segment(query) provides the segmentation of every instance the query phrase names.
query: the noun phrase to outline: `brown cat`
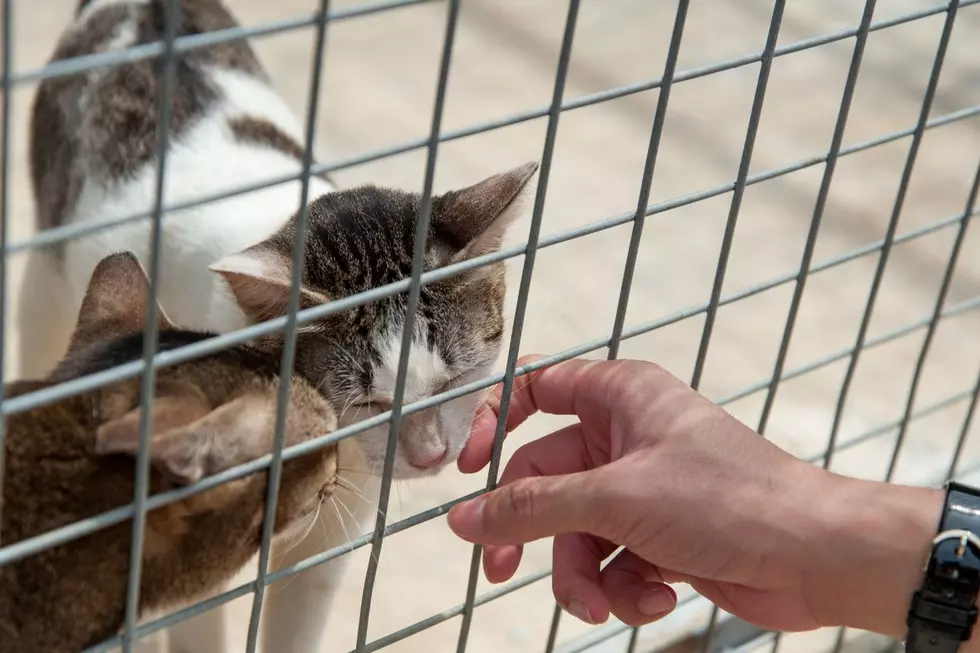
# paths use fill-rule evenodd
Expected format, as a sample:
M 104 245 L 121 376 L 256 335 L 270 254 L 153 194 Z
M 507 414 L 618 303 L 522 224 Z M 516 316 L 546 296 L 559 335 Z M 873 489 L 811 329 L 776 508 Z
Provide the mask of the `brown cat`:
M 139 441 L 140 379 L 134 378 L 11 416 L 8 421 L 2 513 L 2 545 L 10 545 L 132 502 L 134 494 L 134 463 Z M 158 371 L 152 418 L 150 494 L 183 485 L 271 453 L 274 433 L 279 357 L 240 347 Z M 130 520 L 0 567 L 0 651 L 24 653 L 73 653 L 117 635 L 123 625 L 132 525 Z M 140 601 L 140 613 L 175 609 L 222 588 L 259 551 L 268 474 L 262 471 L 149 512 L 146 523 Z M 146 275 L 135 257 L 128 253 L 109 256 L 96 267 L 82 306 L 68 354 L 48 380 L 15 382 L 4 390 L 9 398 L 140 358 L 148 297 Z M 284 463 L 275 527 L 277 538 L 301 533 L 314 521 L 323 501 L 332 494 L 338 481 L 337 446 L 331 445 Z M 332 406 L 302 377 L 293 376 L 285 437 L 287 447 L 330 432 L 338 423 Z M 209 336 L 176 330 L 161 311 L 160 350 L 168 350 Z

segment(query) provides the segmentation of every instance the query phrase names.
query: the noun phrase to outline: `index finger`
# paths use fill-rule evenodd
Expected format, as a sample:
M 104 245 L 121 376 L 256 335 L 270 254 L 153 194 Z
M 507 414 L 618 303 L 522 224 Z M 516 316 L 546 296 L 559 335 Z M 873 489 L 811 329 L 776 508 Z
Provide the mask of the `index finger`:
M 607 381 L 616 362 L 573 359 L 543 368 L 515 378 L 506 419 L 505 433 L 510 433 L 536 412 L 565 415 L 588 413 L 589 419 L 594 423 L 608 422 L 609 387 Z M 470 437 L 457 462 L 458 468 L 465 473 L 476 473 L 490 462 L 494 438 L 501 413 L 503 383 L 495 387 L 478 411 L 471 428 Z M 541 359 L 542 355 L 527 355 L 518 360 L 517 365 L 522 366 Z

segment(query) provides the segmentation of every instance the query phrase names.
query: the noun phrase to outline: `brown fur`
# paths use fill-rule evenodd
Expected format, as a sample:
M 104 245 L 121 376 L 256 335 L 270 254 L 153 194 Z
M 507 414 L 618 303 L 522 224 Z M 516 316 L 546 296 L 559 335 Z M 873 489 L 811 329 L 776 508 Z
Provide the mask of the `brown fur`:
M 229 126 L 238 140 L 264 146 L 283 153 L 298 159 L 302 159 L 305 153 L 304 148 L 290 136 L 284 133 L 268 120 L 250 117 L 241 117 L 230 120 Z
M 138 448 L 140 379 L 130 379 L 12 416 L 8 421 L 2 520 L 2 543 L 7 546 L 130 503 L 134 492 L 134 456 Z M 159 370 L 151 427 L 151 495 L 271 453 L 277 389 L 276 358 L 242 348 Z M 115 635 L 122 626 L 129 564 L 132 522 L 128 520 L 0 568 L 0 650 L 22 653 L 73 653 Z M 145 534 L 140 612 L 173 609 L 218 590 L 259 551 L 268 474 L 257 473 L 149 512 Z M 69 355 L 50 380 L 17 382 L 6 388 L 7 397 L 14 397 L 139 356 L 146 298 L 145 278 L 134 256 L 125 254 L 109 256 L 95 270 Z M 275 526 L 277 534 L 304 526 L 335 486 L 337 470 L 336 445 L 284 462 Z M 285 445 L 295 444 L 329 432 L 337 425 L 334 410 L 302 377 L 293 379 Z M 198 337 L 175 329 L 161 312 L 161 347 Z
M 229 126 L 238 141 L 267 147 L 299 160 L 303 160 L 305 153 L 305 148 L 294 139 L 267 120 L 253 117 L 242 117 L 230 120 Z M 331 184 L 335 183 L 327 173 L 316 173 L 320 178 Z

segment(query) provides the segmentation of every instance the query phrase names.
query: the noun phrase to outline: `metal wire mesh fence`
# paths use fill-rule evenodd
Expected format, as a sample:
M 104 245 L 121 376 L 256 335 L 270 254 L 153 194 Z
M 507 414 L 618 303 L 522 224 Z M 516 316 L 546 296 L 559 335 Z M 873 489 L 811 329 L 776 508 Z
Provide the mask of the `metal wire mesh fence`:
M 458 617 L 457 651 L 467 651 L 476 609 L 549 577 L 544 569 L 490 591 L 479 592 L 480 548 L 472 549 L 463 603 L 372 640 L 368 626 L 385 542 L 392 536 L 435 519 L 472 493 L 395 522 L 388 519 L 395 446 L 404 417 L 502 382 L 504 414 L 515 378 L 556 362 L 606 349 L 609 358 L 620 357 L 623 342 L 703 316 L 689 381 L 701 390 L 721 309 L 774 290 L 792 288 L 770 374 L 714 400 L 725 407 L 763 393 L 756 429 L 765 437 L 783 384 L 842 363 L 843 372 L 823 446 L 807 455 L 810 462 L 829 468 L 840 454 L 893 434 L 894 441 L 883 478 L 893 481 L 912 424 L 953 406 L 962 410 L 954 445 L 941 475 L 922 481 L 936 483 L 975 471 L 964 458 L 980 394 L 980 376 L 955 392 L 924 405 L 918 399 L 930 353 L 943 322 L 980 309 L 980 295 L 950 302 L 951 289 L 977 208 L 980 166 L 955 213 L 904 231 L 899 228 L 923 139 L 929 131 L 980 116 L 980 105 L 937 114 L 934 107 L 945 58 L 959 17 L 979 0 L 952 0 L 875 20 L 876 0 L 865 0 L 858 25 L 787 43 L 780 36 L 789 2 L 775 0 L 768 9 L 768 26 L 762 50 L 688 69 L 679 66 L 691 1 L 677 0 L 661 73 L 657 77 L 568 99 L 567 88 L 582 0 L 552 4 L 565 12 L 550 103 L 464 128 L 445 129 L 443 119 L 462 0 L 386 0 L 335 9 L 322 0 L 313 13 L 261 24 L 177 37 L 180 2 L 168 0 L 164 41 L 64 60 L 35 68 L 13 67 L 13 11 L 27 4 L 3 0 L 3 142 L 0 184 L 0 248 L 0 319 L 8 312 L 8 258 L 14 254 L 145 221 L 154 225 L 148 270 L 155 298 L 161 273 L 160 232 L 166 214 L 291 181 L 297 177 L 272 179 L 217 195 L 168 205 L 163 190 L 168 167 L 166 146 L 159 149 L 154 210 L 150 212 L 53 228 L 12 243 L 8 238 L 11 167 L 11 96 L 16 86 L 152 58 L 161 58 L 160 142 L 165 145 L 177 57 L 198 48 L 312 28 L 315 34 L 306 115 L 301 197 L 306 197 L 311 175 L 339 171 L 418 150 L 426 154 L 411 277 L 314 308 L 299 310 L 303 257 L 294 259 L 288 315 L 162 354 L 157 352 L 156 303 L 151 302 L 143 359 L 0 403 L 0 442 L 6 417 L 127 378 L 142 377 L 142 405 L 153 403 L 154 371 L 277 332 L 285 333 L 281 364 L 284 380 L 292 374 L 298 327 L 395 294 L 407 293 L 407 307 L 392 410 L 298 446 L 283 448 L 288 384 L 282 383 L 273 454 L 186 487 L 148 496 L 148 418 L 144 417 L 134 502 L 95 518 L 0 548 L 0 566 L 131 519 L 134 539 L 124 625 L 121 636 L 89 650 L 131 649 L 135 640 L 242 597 L 252 596 L 246 651 L 256 651 L 259 618 L 268 586 L 361 548 L 369 548 L 354 652 L 377 651 Z M 434 105 L 428 135 L 334 161 L 316 163 L 313 153 L 327 44 L 334 24 L 405 7 L 440 4 L 445 10 Z M 256 578 L 206 601 L 141 624 L 136 621 L 141 555 L 147 512 L 263 469 L 270 469 L 264 535 Z M 438 155 L 446 143 L 541 119 L 546 121 L 538 184 L 525 243 L 423 273 Z M 523 258 L 504 371 L 420 402 L 403 405 L 415 308 L 423 286 L 491 263 Z M 372 531 L 283 570 L 269 571 L 270 542 L 282 463 L 387 422 L 390 426 L 377 521 Z M 568 112 L 652 91 L 657 92 L 635 208 L 556 233 L 542 232 L 550 177 L 555 164 L 560 120 Z M 537 255 L 543 250 L 628 225 L 629 237 L 611 331 L 525 366 L 518 366 Z M 755 65 L 759 67 L 733 180 L 682 195 L 651 202 L 661 170 L 658 160 L 667 130 L 671 94 L 676 85 Z M 844 43 L 852 48 L 828 150 L 775 167 L 754 171 L 753 160 L 774 64 L 782 57 Z M 630 307 L 647 219 L 715 198 L 727 200 L 727 213 L 707 300 L 650 320 L 630 321 Z M 867 44 L 872 34 L 933 18 L 943 21 L 929 58 L 932 64 L 913 125 L 849 144 L 845 136 Z M 783 273 L 727 293 L 725 283 L 746 192 L 753 187 L 811 169 L 821 172 L 799 259 Z M 882 238 L 828 257 L 817 258 L 819 235 L 829 205 L 835 172 L 843 158 L 908 141 L 895 195 L 884 199 L 890 206 Z M 867 259 L 876 261 L 852 345 L 792 366 L 791 347 L 809 281 L 816 275 Z M 874 312 L 895 246 L 953 232 L 930 310 L 919 318 L 873 335 Z M 894 419 L 847 435 L 843 426 L 862 354 L 921 333 L 904 405 Z M 695 650 L 716 652 L 780 647 L 780 638 L 713 611 L 695 627 L 683 629 Z M 546 641 L 529 643 L 526 651 L 659 650 L 622 624 L 612 624 L 559 644 L 560 610 L 554 609 Z M 505 445 L 502 419 L 485 487 L 495 485 Z M 308 216 L 304 207 L 298 222 L 295 252 L 302 252 Z M 846 642 L 843 630 L 825 649 L 840 651 Z M 703 599 L 690 595 L 681 606 L 704 605 Z

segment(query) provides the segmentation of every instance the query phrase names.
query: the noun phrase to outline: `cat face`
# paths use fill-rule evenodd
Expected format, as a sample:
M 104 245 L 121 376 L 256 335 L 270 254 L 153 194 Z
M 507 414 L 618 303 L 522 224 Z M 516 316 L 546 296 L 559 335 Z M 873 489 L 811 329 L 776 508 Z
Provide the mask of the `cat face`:
M 310 203 L 301 302 L 305 309 L 410 277 L 414 242 L 414 230 L 420 202 L 419 195 L 369 186 L 328 194 Z M 406 405 L 486 377 L 499 355 L 503 339 L 504 264 L 498 263 L 422 287 L 415 316 L 404 395 Z M 302 327 L 298 332 L 296 366 L 336 405 L 342 427 L 391 410 L 406 316 L 406 293 L 352 308 Z M 519 214 L 520 200 L 538 165 L 529 164 L 469 187 L 433 198 L 425 261 L 426 271 L 498 250 L 506 230 Z M 295 226 L 294 219 L 268 240 L 216 264 L 212 269 L 224 276 L 242 309 L 255 322 L 283 315 L 288 305 Z M 464 447 L 481 395 L 474 393 L 422 411 L 403 415 L 393 473 L 399 478 L 432 474 L 456 459 Z M 388 434 L 387 423 L 358 435 L 369 473 L 381 474 Z M 280 334 L 264 344 L 273 348 L 282 343 Z

